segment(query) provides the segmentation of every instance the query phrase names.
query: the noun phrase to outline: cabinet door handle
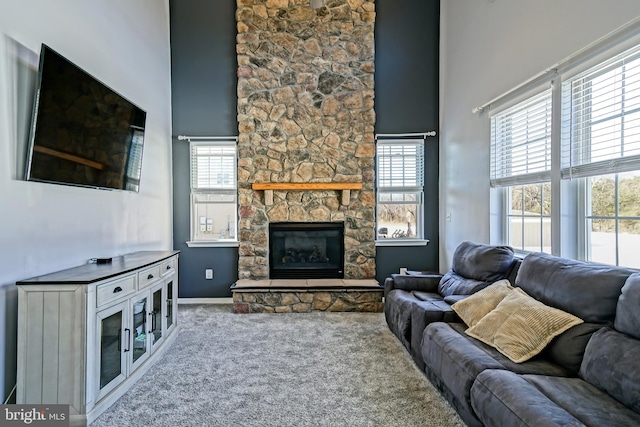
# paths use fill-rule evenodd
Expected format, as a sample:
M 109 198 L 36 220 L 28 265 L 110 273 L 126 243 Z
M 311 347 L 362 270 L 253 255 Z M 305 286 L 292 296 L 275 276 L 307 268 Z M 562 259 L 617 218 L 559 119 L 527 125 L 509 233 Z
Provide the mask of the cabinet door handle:
M 170 270 L 172 267 L 169 265 L 167 265 L 166 268 L 168 270 Z
M 156 330 L 155 319 L 156 312 L 155 310 L 148 313 L 150 314 L 148 315 L 152 316 L 151 319 L 151 332 L 153 332 Z
M 131 330 L 127 328 L 125 328 L 125 330 L 127 333 L 127 349 L 124 350 L 124 352 L 126 352 L 130 351 L 131 341 Z
M 153 274 L 149 274 L 147 278 L 147 280 L 150 280 L 154 277 Z
M 118 287 L 114 288 L 113 293 L 118 293 L 122 291 L 123 290 L 120 286 L 116 286 Z

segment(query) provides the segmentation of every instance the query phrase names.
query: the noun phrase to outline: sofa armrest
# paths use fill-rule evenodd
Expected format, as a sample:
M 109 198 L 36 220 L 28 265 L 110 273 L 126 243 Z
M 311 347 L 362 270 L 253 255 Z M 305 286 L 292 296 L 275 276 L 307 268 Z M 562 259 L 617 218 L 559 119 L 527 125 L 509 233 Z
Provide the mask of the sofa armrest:
M 415 274 L 409 275 L 393 274 L 389 277 L 385 279 L 385 287 L 384 294 L 385 298 L 392 289 L 399 289 L 407 291 L 437 292 L 439 283 L 442 276 L 441 274 L 433 273 L 431 274 Z

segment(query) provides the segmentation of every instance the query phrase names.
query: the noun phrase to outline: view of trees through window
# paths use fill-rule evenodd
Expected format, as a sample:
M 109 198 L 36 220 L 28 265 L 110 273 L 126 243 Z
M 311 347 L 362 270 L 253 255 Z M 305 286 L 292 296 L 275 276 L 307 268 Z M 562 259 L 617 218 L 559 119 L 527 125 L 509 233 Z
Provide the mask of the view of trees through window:
M 640 267 L 640 259 L 635 255 L 638 247 L 640 247 L 640 170 L 635 172 L 623 173 L 589 178 L 589 190 L 590 212 L 587 216 L 588 225 L 588 237 L 591 260 L 611 264 L 616 264 L 634 267 Z
M 419 211 L 419 195 L 414 193 L 380 193 L 377 208 L 378 238 L 415 238 L 418 232 L 417 215 Z
M 550 182 L 521 185 L 509 187 L 510 207 L 507 217 L 509 222 L 509 244 L 516 249 L 528 251 L 536 251 L 551 252 L 551 193 Z

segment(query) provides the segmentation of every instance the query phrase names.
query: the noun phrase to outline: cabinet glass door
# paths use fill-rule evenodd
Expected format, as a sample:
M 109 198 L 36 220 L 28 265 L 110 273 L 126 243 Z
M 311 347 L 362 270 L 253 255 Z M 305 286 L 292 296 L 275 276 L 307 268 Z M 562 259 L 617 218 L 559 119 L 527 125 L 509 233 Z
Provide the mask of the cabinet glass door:
M 151 323 L 150 328 L 150 336 L 152 348 L 153 348 L 161 341 L 163 334 L 162 322 L 163 316 L 162 291 L 163 287 L 161 283 L 151 289 L 152 295 L 152 311 L 150 311 L 149 315 Z
M 149 298 L 145 297 L 137 300 L 134 300 L 132 305 L 133 313 L 132 345 L 133 350 L 132 355 L 132 360 L 134 364 L 144 358 L 144 356 L 148 354 L 148 334 L 147 321 L 148 299 Z
M 121 361 L 122 327 L 122 310 L 102 320 L 101 326 L 102 332 L 101 338 L 100 363 L 100 388 L 102 388 L 113 380 L 119 375 L 123 373 Z
M 97 332 L 99 347 L 99 363 L 96 365 L 99 370 L 99 381 L 98 398 L 100 398 L 108 393 L 125 379 L 127 374 L 127 365 L 126 352 L 130 344 L 127 339 L 129 329 L 125 329 L 126 321 L 126 304 L 122 303 L 97 313 Z
M 166 299 L 166 328 L 168 332 L 173 326 L 174 324 L 174 296 L 175 298 L 174 291 L 174 277 L 166 283 L 166 290 L 167 294 Z

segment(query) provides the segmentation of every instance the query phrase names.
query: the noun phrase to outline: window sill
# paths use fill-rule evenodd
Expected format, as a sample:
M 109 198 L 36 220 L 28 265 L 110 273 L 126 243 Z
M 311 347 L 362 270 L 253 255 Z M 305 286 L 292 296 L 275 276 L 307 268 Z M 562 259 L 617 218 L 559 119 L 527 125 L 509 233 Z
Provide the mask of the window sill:
M 215 241 L 187 241 L 186 243 L 188 247 L 238 247 L 240 243 L 236 240 L 217 240 Z
M 382 240 L 376 240 L 375 244 L 377 247 L 382 246 L 425 246 L 429 243 L 429 239 L 386 239 Z

